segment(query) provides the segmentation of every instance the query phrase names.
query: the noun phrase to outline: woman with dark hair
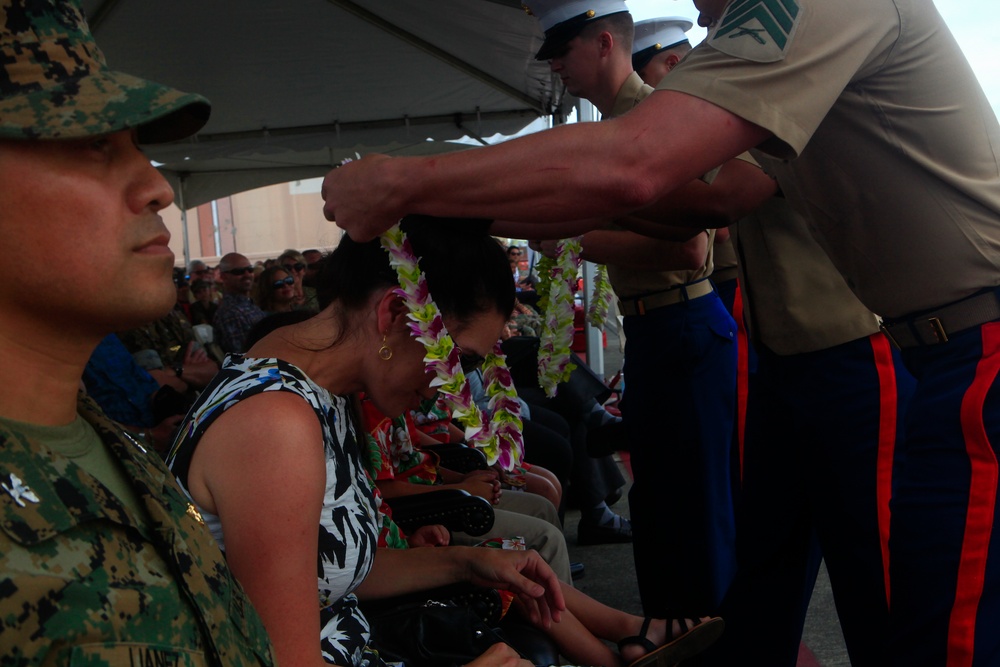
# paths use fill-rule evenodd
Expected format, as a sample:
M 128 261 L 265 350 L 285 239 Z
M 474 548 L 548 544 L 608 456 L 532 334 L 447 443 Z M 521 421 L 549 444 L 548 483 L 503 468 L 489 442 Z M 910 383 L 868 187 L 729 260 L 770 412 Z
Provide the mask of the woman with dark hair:
M 373 600 L 462 581 L 509 589 L 518 595 L 519 606 L 538 625 L 551 626 L 565 608 L 563 593 L 552 571 L 535 552 L 453 547 L 377 551 L 377 508 L 363 468 L 363 434 L 352 395 L 363 391 L 384 414 L 398 415 L 436 393 L 424 366 L 425 346 L 410 335 L 409 307 L 396 293 L 398 278 L 378 240 L 360 245 L 346 237 L 323 266 L 318 291 L 321 312 L 310 319 L 274 330 L 252 346 L 246 355 L 233 355 L 189 413 L 167 462 L 196 505 L 263 619 L 281 664 L 303 666 L 333 663 L 348 667 L 378 663 L 367 647 L 368 627 L 353 591 Z M 490 354 L 513 304 L 513 287 L 502 248 L 470 220 L 452 227 L 410 216 L 402 224 L 447 329 L 465 358 Z M 645 635 L 660 644 L 676 635 L 662 620 L 651 625 L 633 616 L 619 634 Z M 502 644 L 468 664 L 482 667 L 511 663 L 517 656 Z
M 330 662 L 349 667 L 369 660 L 367 624 L 352 592 L 360 587 L 373 599 L 465 580 L 508 588 L 518 594 L 536 622 L 546 625 L 564 606 L 559 586 L 549 567 L 534 553 L 450 547 L 443 549 L 383 552 L 374 560 L 377 532 L 374 500 L 361 463 L 363 433 L 356 424 L 350 395 L 363 390 L 386 414 L 399 414 L 435 394 L 423 366 L 424 346 L 410 336 L 407 305 L 394 293 L 398 279 L 378 241 L 359 245 L 346 237 L 325 266 L 320 288 L 321 312 L 310 319 L 269 333 L 244 355 L 232 355 L 191 411 L 169 456 L 169 465 L 200 510 L 227 557 L 227 561 L 260 611 L 282 664 L 301 666 Z M 407 221 L 405 227 L 451 334 L 467 354 L 490 353 L 513 302 L 513 291 L 504 255 L 483 229 L 473 232 Z M 472 664 L 495 665 L 516 655 L 501 646 Z
M 292 311 L 295 304 L 295 278 L 280 266 L 265 268 L 255 281 L 253 297 L 256 304 L 263 310 L 269 314 L 274 313 Z

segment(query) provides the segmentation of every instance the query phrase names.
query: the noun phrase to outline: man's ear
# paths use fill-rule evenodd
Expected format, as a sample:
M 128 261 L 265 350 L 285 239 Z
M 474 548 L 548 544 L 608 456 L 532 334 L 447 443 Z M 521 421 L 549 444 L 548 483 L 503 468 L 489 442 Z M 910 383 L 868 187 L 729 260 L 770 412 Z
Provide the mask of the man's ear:
M 599 52 L 602 57 L 607 57 L 613 50 L 615 43 L 614 36 L 608 31 L 603 31 L 598 35 Z
M 665 61 L 668 73 L 673 69 L 680 61 L 680 57 L 678 55 L 671 53 L 673 54 L 669 54 Z

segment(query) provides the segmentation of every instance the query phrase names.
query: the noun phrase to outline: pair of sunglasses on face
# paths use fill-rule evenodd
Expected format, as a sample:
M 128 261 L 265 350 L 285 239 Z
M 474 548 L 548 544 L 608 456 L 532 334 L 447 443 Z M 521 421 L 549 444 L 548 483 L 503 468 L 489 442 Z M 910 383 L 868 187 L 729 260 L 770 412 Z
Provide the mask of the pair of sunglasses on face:
M 282 266 L 285 270 L 289 272 L 293 271 L 300 272 L 305 270 L 306 265 L 300 262 L 284 264 Z
M 252 266 L 247 266 L 243 267 L 239 267 L 227 270 L 224 272 L 230 275 L 237 276 L 241 276 L 250 273 L 254 270 Z
M 276 281 L 271 284 L 274 289 L 279 289 L 284 286 L 290 286 L 294 285 L 295 279 L 291 276 L 287 276 L 286 278 Z

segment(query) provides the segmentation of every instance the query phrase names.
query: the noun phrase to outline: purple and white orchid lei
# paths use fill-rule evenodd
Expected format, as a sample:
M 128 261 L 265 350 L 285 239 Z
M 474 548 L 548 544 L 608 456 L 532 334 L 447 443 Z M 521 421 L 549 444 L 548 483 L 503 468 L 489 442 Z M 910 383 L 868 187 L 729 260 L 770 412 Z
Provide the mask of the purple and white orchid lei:
M 407 305 L 411 335 L 424 345 L 426 352 L 424 359 L 426 370 L 435 376 L 431 384 L 439 393 L 442 399 L 465 429 L 466 442 L 482 450 L 490 465 L 497 463 L 506 470 L 512 470 L 523 458 L 522 422 L 520 416 L 520 405 L 499 341 L 483 363 L 483 374 L 486 385 L 488 421 L 475 402 L 461 366 L 459 350 L 446 330 L 440 311 L 430 295 L 425 276 L 405 234 L 398 224 L 380 236 L 381 244 L 388 254 L 391 264 L 397 273 L 400 287 L 393 290 Z

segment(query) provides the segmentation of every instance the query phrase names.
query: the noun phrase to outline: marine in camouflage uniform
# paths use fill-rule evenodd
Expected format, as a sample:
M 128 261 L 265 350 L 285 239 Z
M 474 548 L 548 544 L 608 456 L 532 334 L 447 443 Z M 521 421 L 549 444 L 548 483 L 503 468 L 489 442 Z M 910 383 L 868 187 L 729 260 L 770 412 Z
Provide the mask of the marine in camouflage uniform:
M 99 411 L 94 402 L 82 397 L 79 412 L 124 469 L 142 507 L 131 508 L 84 468 L 0 422 L 0 482 L 5 493 L 0 493 L 0 558 L 5 580 L 0 589 L 0 651 L 4 665 L 118 665 L 147 664 L 188 666 L 273 664 L 266 632 L 194 509 L 155 453 L 146 451 Z
M 140 327 L 117 333 L 117 335 L 133 355 L 142 350 L 157 350 L 164 367 L 171 368 L 182 362 L 188 345 L 195 340 L 192 326 L 176 307 L 163 318 Z
M 191 323 L 179 308 L 175 307 L 170 313 L 156 321 L 117 334 L 131 353 L 135 354 L 143 350 L 156 350 L 164 368 L 176 368 L 182 365 L 189 345 L 198 343 Z M 225 355 L 215 342 L 202 346 L 209 358 L 220 365 Z
M 18 253 L 3 266 L 4 276 L 39 294 L 31 307 L 0 285 L 0 368 L 23 381 L 0 384 L 0 663 L 6 665 L 274 665 L 272 651 L 260 619 L 234 579 L 210 535 L 163 464 L 76 393 L 86 360 L 102 335 L 163 316 L 174 298 L 164 226 L 157 213 L 171 201 L 171 189 L 132 143 L 177 140 L 198 131 L 209 118 L 206 99 L 108 69 L 77 3 L 65 0 L 0 0 L 0 234 Z M 61 283 L 24 278 L 26 264 L 37 263 L 42 251 L 62 253 L 67 269 Z M 135 279 L 127 287 L 116 271 Z

